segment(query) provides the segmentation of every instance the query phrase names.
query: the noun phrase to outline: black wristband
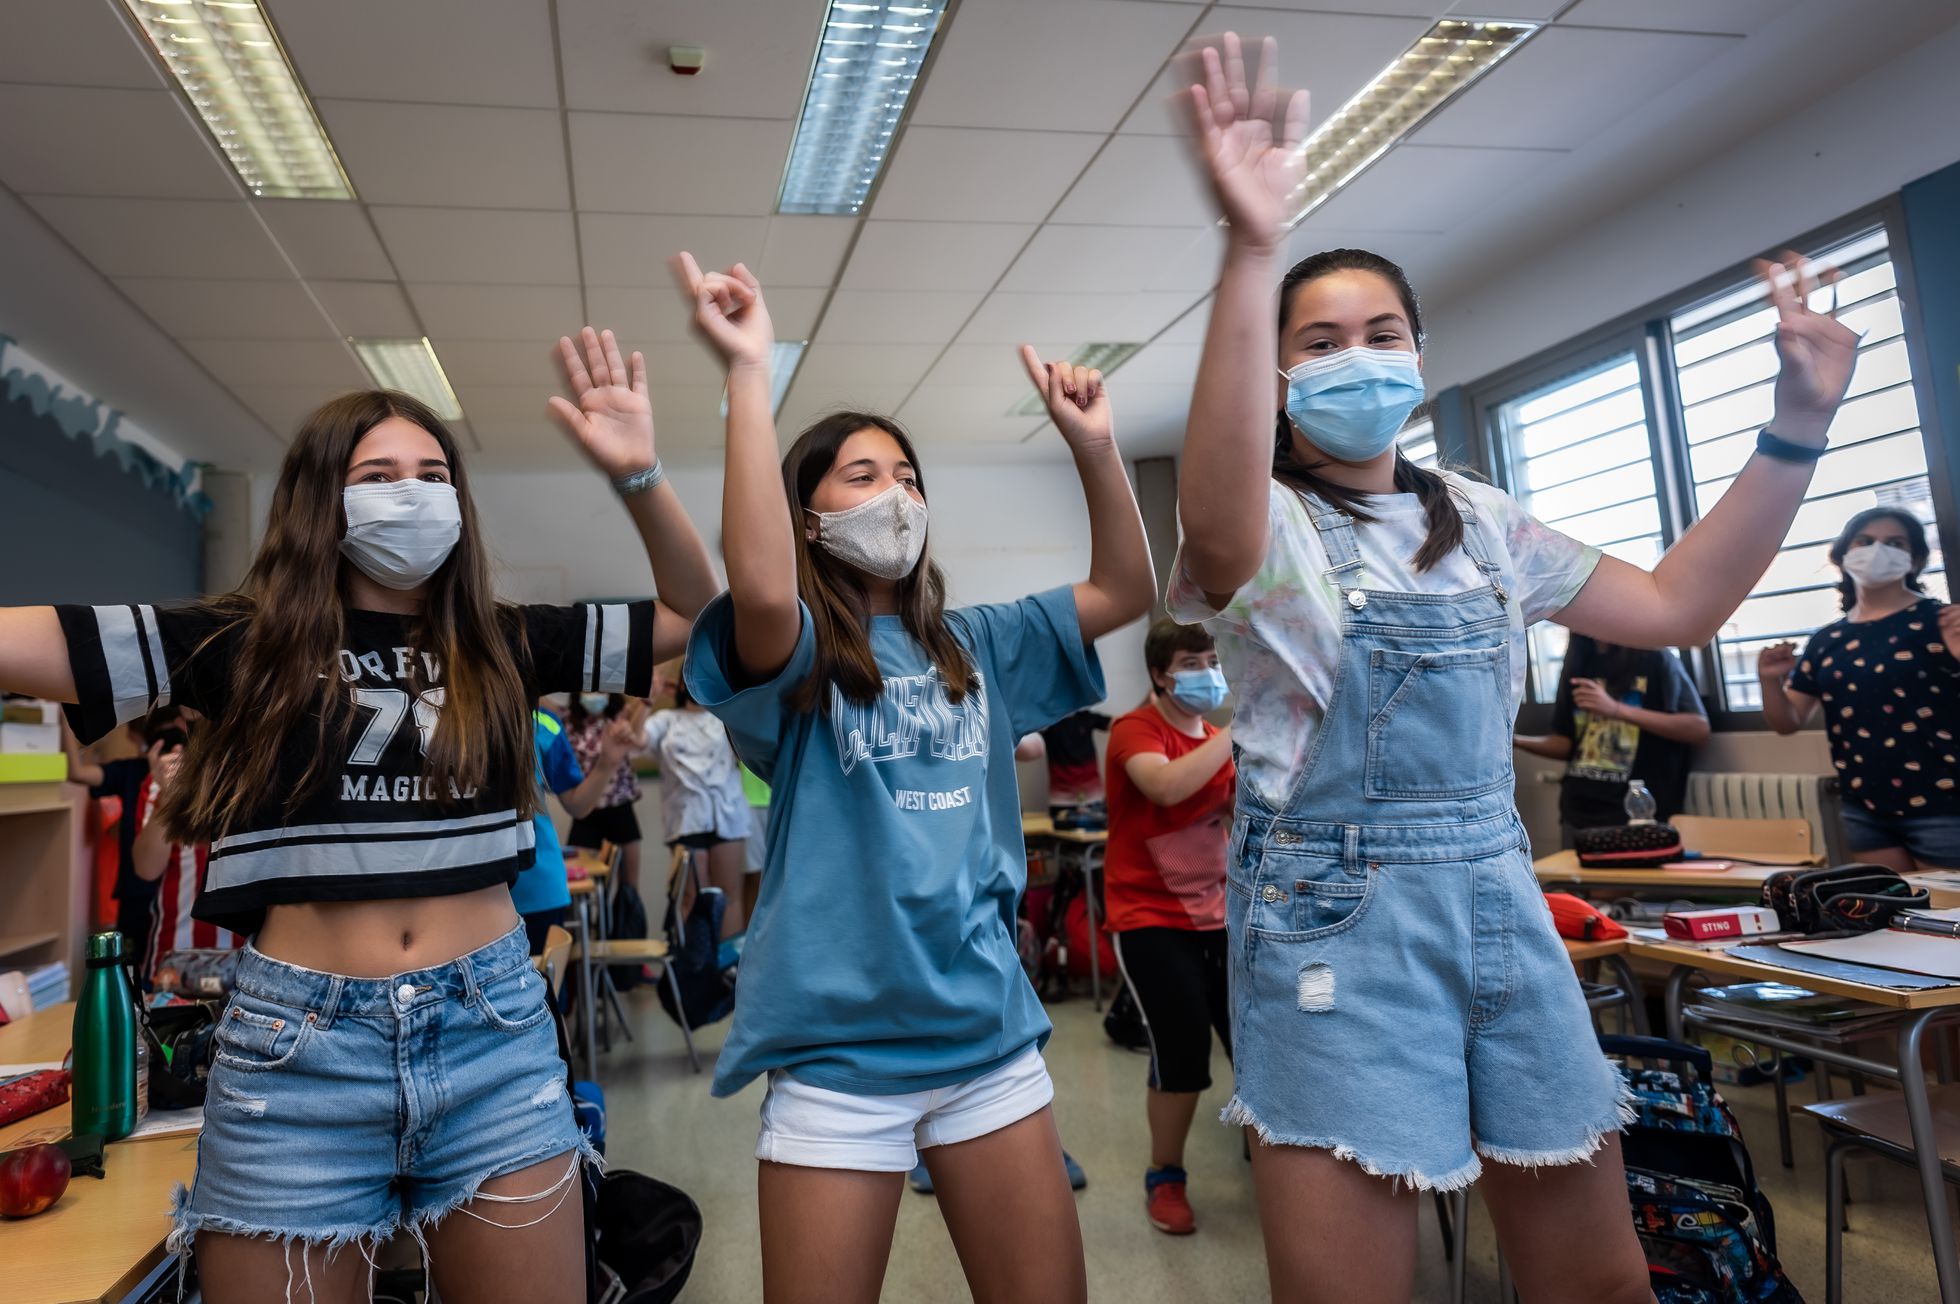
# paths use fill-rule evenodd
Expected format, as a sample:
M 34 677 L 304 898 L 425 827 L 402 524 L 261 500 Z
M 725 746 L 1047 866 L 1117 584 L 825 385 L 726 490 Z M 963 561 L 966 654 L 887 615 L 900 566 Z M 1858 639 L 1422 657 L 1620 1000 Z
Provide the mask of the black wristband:
M 1757 451 L 1769 457 L 1794 463 L 1815 464 L 1826 450 L 1826 446 L 1811 446 L 1786 440 L 1774 434 L 1769 429 L 1765 428 L 1759 432 L 1756 444 Z

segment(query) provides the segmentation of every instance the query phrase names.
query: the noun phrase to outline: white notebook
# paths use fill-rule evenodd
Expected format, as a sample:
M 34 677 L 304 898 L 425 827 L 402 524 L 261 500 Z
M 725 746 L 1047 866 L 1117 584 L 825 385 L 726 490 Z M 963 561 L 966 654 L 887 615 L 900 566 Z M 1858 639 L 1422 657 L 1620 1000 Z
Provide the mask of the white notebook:
M 1854 963 L 1960 981 L 1960 939 L 1883 929 L 1851 937 L 1781 943 L 1782 949 Z

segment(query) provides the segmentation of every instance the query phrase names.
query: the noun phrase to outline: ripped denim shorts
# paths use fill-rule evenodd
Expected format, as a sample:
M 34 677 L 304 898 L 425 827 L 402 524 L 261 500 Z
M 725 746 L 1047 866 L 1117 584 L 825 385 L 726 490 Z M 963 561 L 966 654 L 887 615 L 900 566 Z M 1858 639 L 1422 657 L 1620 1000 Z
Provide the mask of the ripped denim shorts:
M 351 1243 L 368 1252 L 403 1227 L 413 1235 L 473 1198 L 482 1183 L 560 1154 L 594 1158 L 575 1121 L 542 976 L 532 966 L 521 925 L 494 942 L 441 966 L 377 979 L 350 978 L 282 963 L 248 946 L 238 968 L 235 991 L 219 1022 L 193 1188 L 176 1192 L 171 1249 L 186 1252 L 200 1230 L 274 1239 L 332 1251 Z M 568 1179 L 542 1197 L 547 1208 L 573 1188 Z

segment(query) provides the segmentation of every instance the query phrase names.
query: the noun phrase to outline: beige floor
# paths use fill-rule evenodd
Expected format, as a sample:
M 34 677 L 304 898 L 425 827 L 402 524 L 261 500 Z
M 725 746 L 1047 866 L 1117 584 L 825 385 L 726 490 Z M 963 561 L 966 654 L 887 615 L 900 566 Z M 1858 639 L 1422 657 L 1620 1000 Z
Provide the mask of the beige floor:
M 1141 1214 L 1141 1171 L 1148 1154 L 1142 1108 L 1144 1059 L 1110 1044 L 1086 998 L 1049 1007 L 1057 1030 L 1047 1050 L 1063 1141 L 1091 1179 L 1078 1198 L 1092 1299 L 1134 1304 L 1260 1301 L 1269 1297 L 1247 1168 L 1236 1132 L 1209 1122 L 1229 1094 L 1229 1070 L 1220 1058 L 1186 1158 L 1200 1231 L 1189 1238 L 1167 1237 L 1149 1228 Z M 753 1150 L 760 1083 L 725 1101 L 709 1097 L 707 1076 L 689 1072 L 678 1031 L 645 988 L 630 995 L 636 1040 L 603 1056 L 612 1163 L 657 1175 L 689 1192 L 704 1210 L 705 1236 L 685 1299 L 692 1304 L 747 1304 L 760 1298 Z M 1938 1298 L 1917 1188 L 1909 1171 L 1889 1163 L 1854 1161 L 1846 1297 L 1850 1304 L 1919 1304 Z M 1777 1161 L 1772 1094 L 1766 1088 L 1730 1092 L 1778 1217 L 1783 1262 L 1801 1291 L 1816 1304 L 1824 1300 L 1821 1155 L 1814 1125 L 1796 1120 L 1796 1169 L 1786 1172 Z M 906 1192 L 883 1299 L 943 1303 L 967 1297 L 956 1259 L 932 1198 Z M 1487 1220 L 1473 1201 L 1470 1279 L 1472 1301 L 1497 1300 L 1494 1247 Z M 1443 1258 L 1434 1217 L 1425 1210 L 1417 1300 L 1445 1300 Z M 725 1033 L 726 1023 L 699 1034 L 706 1067 Z M 1807 1083 L 1792 1089 L 1798 1103 L 1811 1098 Z

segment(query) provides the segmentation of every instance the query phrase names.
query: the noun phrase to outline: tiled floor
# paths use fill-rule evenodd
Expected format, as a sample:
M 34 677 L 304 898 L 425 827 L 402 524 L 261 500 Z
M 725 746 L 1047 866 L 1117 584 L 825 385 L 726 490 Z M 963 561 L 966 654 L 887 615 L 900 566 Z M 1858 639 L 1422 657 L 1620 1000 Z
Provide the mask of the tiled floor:
M 1195 1236 L 1174 1239 L 1151 1230 L 1141 1213 L 1141 1172 L 1148 1153 L 1142 1106 L 1145 1060 L 1108 1042 L 1086 998 L 1049 1007 L 1057 1028 L 1046 1054 L 1058 1090 L 1056 1112 L 1065 1144 L 1090 1175 L 1078 1199 L 1092 1299 L 1137 1304 L 1255 1301 L 1267 1298 L 1264 1258 L 1238 1133 L 1209 1121 L 1229 1095 L 1229 1069 L 1220 1058 L 1189 1147 L 1190 1193 L 1202 1225 Z M 630 996 L 637 1042 L 619 1045 L 602 1059 L 609 1105 L 610 1162 L 654 1174 L 688 1191 L 704 1210 L 705 1236 L 685 1300 L 698 1304 L 742 1304 L 760 1299 L 753 1151 L 760 1083 L 729 1100 L 710 1099 L 707 1076 L 689 1072 L 678 1030 L 644 987 Z M 1938 1298 L 1914 1176 L 1895 1164 L 1853 1161 L 1846 1299 L 1852 1304 L 1921 1304 Z M 1806 1298 L 1823 1301 L 1822 1167 L 1815 1125 L 1796 1119 L 1796 1169 L 1787 1172 L 1778 1164 L 1771 1092 L 1763 1088 L 1730 1091 L 1777 1215 L 1784 1263 Z M 891 1302 L 965 1299 L 963 1279 L 933 1199 L 906 1192 L 883 1297 Z M 1497 1300 L 1494 1249 L 1488 1222 L 1473 1201 L 1470 1300 Z M 1424 1210 L 1417 1300 L 1445 1300 L 1444 1261 L 1433 1215 Z M 698 1035 L 705 1059 L 711 1059 L 726 1023 Z M 1809 1100 L 1810 1085 L 1793 1087 L 1792 1100 Z

